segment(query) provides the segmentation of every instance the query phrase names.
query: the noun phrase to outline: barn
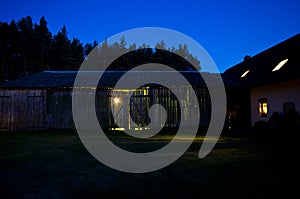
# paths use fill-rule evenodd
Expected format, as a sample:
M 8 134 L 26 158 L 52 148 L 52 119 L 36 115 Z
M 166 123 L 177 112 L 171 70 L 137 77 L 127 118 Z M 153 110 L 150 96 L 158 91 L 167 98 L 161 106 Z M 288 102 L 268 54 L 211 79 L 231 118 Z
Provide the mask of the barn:
M 46 71 L 5 83 L 0 86 L 0 131 L 25 131 L 56 130 L 70 130 L 75 128 L 72 115 L 72 93 L 77 71 Z M 184 115 L 184 120 L 189 121 L 194 114 L 192 110 L 187 111 L 184 106 L 180 111 L 178 101 L 172 92 L 164 87 L 157 85 L 146 85 L 136 90 L 132 97 L 128 95 L 128 88 L 116 90 L 118 98 L 112 98 L 111 91 L 117 81 L 126 71 L 106 71 L 99 83 L 97 88 L 95 104 L 98 120 L 102 128 L 109 130 L 125 130 L 123 129 L 144 130 L 149 122 L 149 117 L 147 113 L 152 104 L 160 104 L 164 106 L 168 115 L 166 124 L 160 122 L 160 115 L 155 116 L 156 123 L 159 127 L 164 126 L 168 128 L 177 128 L 179 124 L 180 113 Z M 200 108 L 200 126 L 204 128 L 207 127 L 210 121 L 210 115 L 211 109 L 209 92 L 205 83 L 198 72 L 188 71 L 181 72 L 190 83 L 191 87 L 180 88 L 182 92 L 190 93 L 192 88 L 195 90 Z M 234 99 L 229 101 L 232 111 L 237 107 L 245 106 L 245 101 L 241 106 L 242 90 L 238 83 L 224 79 L 227 91 L 234 94 Z M 121 109 L 120 103 L 130 97 L 130 107 L 129 112 L 124 114 L 130 114 L 134 122 L 122 120 L 124 113 Z M 91 88 L 84 86 L 79 90 L 87 95 L 92 92 Z M 122 123 L 116 124 L 111 114 L 114 113 Z M 206 73 L 200 73 L 214 79 L 218 74 Z M 95 71 L 85 71 L 89 75 L 94 75 Z M 188 100 L 182 104 L 196 103 Z M 162 71 L 167 74 L 169 71 Z M 155 72 L 162 73 L 160 70 Z M 92 107 L 86 107 L 87 109 Z
M 0 104 L 1 108 L 0 121 L 0 129 L 9 131 L 28 130 L 61 129 L 68 129 L 72 127 L 71 101 L 72 79 L 74 75 L 71 73 L 53 73 L 44 72 L 6 83 L 1 85 L 0 94 Z

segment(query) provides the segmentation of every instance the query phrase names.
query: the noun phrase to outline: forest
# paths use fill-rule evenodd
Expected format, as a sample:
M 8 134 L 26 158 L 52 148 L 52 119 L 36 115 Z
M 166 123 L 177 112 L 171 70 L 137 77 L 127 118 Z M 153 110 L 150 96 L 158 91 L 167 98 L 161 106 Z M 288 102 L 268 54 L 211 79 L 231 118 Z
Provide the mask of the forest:
M 16 79 L 46 70 L 78 70 L 83 61 L 87 58 L 88 54 L 96 47 L 98 48 L 99 61 L 98 65 L 105 64 L 105 53 L 121 52 L 125 52 L 125 55 L 119 58 L 110 65 L 109 69 L 114 70 L 127 70 L 138 65 L 148 63 L 162 63 L 174 67 L 178 70 L 200 70 L 200 62 L 195 56 L 190 53 L 186 44 L 179 44 L 178 47 L 167 47 L 164 41 L 158 41 L 154 49 L 150 48 L 148 44 L 143 44 L 138 47 L 136 43 L 128 44 L 123 36 L 118 43 L 108 44 L 105 39 L 100 45 L 96 40 L 90 43 L 88 42 L 84 44 L 77 37 L 69 38 L 65 24 L 54 36 L 49 29 L 46 20 L 44 16 L 40 18 L 39 23 L 33 23 L 32 17 L 27 16 L 17 20 L 12 20 L 9 22 L 0 22 L 0 83 Z M 196 69 L 192 66 L 199 66 Z

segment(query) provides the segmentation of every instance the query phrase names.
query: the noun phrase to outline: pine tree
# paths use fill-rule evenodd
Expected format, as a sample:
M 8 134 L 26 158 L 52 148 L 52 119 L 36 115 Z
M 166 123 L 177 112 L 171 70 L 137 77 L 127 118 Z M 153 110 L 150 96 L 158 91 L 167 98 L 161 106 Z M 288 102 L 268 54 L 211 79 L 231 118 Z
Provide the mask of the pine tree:
M 20 45 L 22 61 L 21 70 L 21 76 L 25 76 L 25 75 L 33 73 L 33 52 L 34 36 L 34 32 L 32 18 L 29 16 L 20 19 L 17 23 L 18 29 L 19 29 L 20 41 Z
M 95 40 L 92 44 L 90 43 L 86 43 L 84 46 L 84 58 L 86 58 L 91 51 L 96 47 L 98 47 L 98 45 L 99 45 L 97 41 Z
M 71 53 L 71 60 L 69 64 L 70 64 L 70 69 L 73 70 L 78 70 L 84 58 L 84 51 L 83 46 L 79 39 L 74 37 L 70 45 Z
M 34 30 L 35 30 L 37 49 L 37 58 L 36 56 L 37 61 L 37 65 L 38 71 L 49 69 L 49 67 L 51 56 L 51 55 L 52 35 L 47 26 L 47 20 L 46 22 L 44 15 L 40 20 L 38 26 L 36 23 Z
M 65 24 L 58 33 L 54 36 L 53 41 L 53 53 L 52 51 L 53 57 L 51 67 L 51 69 L 62 70 L 67 70 L 70 68 L 71 56 L 71 42 L 67 35 L 68 35 Z

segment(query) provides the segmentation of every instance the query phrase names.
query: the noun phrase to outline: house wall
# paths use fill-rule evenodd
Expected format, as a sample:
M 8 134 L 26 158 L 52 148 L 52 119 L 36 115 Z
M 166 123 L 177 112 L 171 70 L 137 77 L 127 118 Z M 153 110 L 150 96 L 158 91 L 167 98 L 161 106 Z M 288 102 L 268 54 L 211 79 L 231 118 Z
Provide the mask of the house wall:
M 288 102 L 294 102 L 296 111 L 300 112 L 300 79 L 296 80 L 294 80 L 285 82 L 261 87 L 253 88 L 250 90 L 251 96 L 251 114 L 252 126 L 254 126 L 255 122 L 260 121 L 268 121 L 273 112 L 279 112 L 281 115 L 283 112 L 283 103 Z M 259 117 L 258 104 L 258 100 L 261 98 L 267 98 L 268 108 L 268 112 L 267 117 Z

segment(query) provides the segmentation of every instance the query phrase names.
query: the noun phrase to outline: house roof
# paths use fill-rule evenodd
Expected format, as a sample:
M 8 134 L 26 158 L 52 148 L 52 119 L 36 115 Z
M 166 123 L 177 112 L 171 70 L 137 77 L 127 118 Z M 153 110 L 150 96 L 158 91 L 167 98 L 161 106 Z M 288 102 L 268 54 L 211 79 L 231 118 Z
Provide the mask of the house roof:
M 238 82 L 242 85 L 248 87 L 255 87 L 267 85 L 300 78 L 300 33 L 264 51 L 252 57 L 246 56 L 244 61 L 226 70 L 224 74 L 225 77 L 233 80 Z M 286 62 L 280 69 L 276 71 L 272 71 L 279 63 L 283 64 L 282 60 Z
M 69 87 L 73 87 L 76 76 L 78 72 L 76 71 L 46 71 L 35 74 L 22 78 L 13 81 L 9 81 L 3 84 L 0 84 L 0 88 L 50 88 Z M 85 82 L 81 82 L 83 86 L 87 87 L 94 84 L 88 80 L 96 76 L 103 75 L 99 82 L 98 86 L 103 87 L 113 87 L 122 75 L 126 73 L 126 71 L 106 71 L 104 75 L 102 71 L 84 71 L 82 75 L 86 75 Z M 201 72 L 201 77 L 197 71 L 181 71 L 181 74 L 187 79 L 192 86 L 200 87 L 204 87 L 206 86 L 205 82 L 202 77 L 206 77 L 210 80 L 209 84 L 217 82 L 218 74 L 211 73 Z M 169 73 L 175 73 L 171 71 L 145 71 L 141 72 L 138 72 L 128 72 L 135 78 L 144 78 L 141 74 L 145 72 L 148 73 L 162 74 L 167 78 Z M 223 78 L 224 85 L 228 87 L 239 87 L 239 83 L 238 83 L 227 78 Z M 180 82 L 177 81 L 179 85 Z

